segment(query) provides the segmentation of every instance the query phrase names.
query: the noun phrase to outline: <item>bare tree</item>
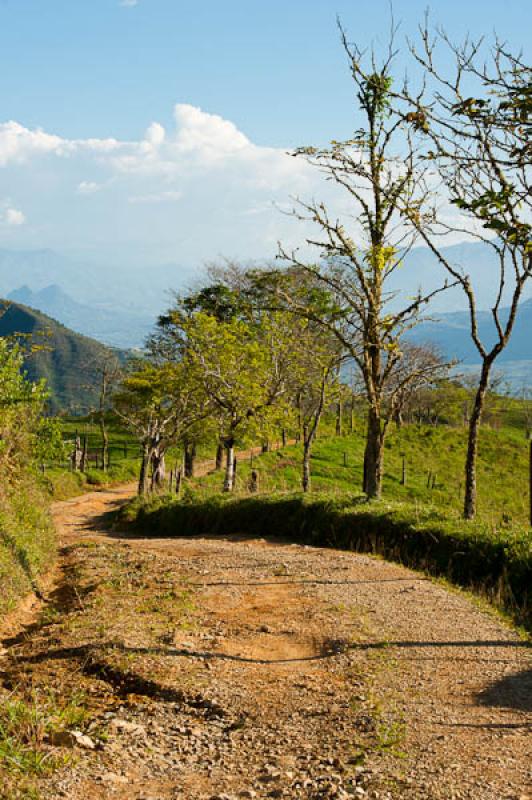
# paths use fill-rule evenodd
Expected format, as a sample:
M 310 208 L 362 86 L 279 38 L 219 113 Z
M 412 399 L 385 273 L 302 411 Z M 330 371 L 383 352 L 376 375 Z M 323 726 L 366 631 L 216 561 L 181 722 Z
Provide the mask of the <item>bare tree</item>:
M 415 58 L 424 71 L 423 86 L 415 93 L 407 85 L 399 99 L 410 102 L 410 110 L 405 117 L 426 142 L 425 155 L 439 175 L 450 200 L 461 212 L 463 221 L 447 224 L 437 214 L 425 215 L 414 205 L 403 203 L 404 216 L 412 223 L 451 279 L 461 287 L 467 301 L 470 319 L 470 334 L 482 365 L 470 416 L 465 474 L 464 518 L 471 519 L 476 515 L 478 437 L 493 365 L 510 341 L 525 286 L 532 276 L 532 189 L 531 185 L 532 125 L 532 70 L 496 40 L 484 61 L 483 42 L 467 40 L 457 47 L 442 31 L 432 38 L 426 23 L 421 30 L 421 47 L 411 47 Z M 495 252 L 497 268 L 484 278 L 495 286 L 492 316 L 492 338 L 483 341 L 479 328 L 477 294 L 467 269 L 452 262 L 440 246 L 450 232 L 474 237 Z M 444 46 L 454 65 L 449 73 L 448 58 L 444 71 L 438 67 L 438 45 Z M 475 232 L 475 223 L 484 229 L 485 233 Z
M 105 473 L 109 466 L 109 436 L 106 416 L 111 408 L 111 397 L 119 382 L 123 372 L 123 367 L 116 353 L 109 351 L 90 360 L 82 369 L 90 374 L 92 378 L 91 388 L 97 387 L 96 407 L 91 409 L 88 413 L 95 416 L 100 429 L 102 445 L 101 450 L 102 469 Z
M 437 386 L 439 382 L 447 377 L 450 369 L 457 362 L 445 360 L 434 345 L 428 344 L 403 343 L 403 356 L 395 372 L 389 390 L 392 394 L 391 403 L 394 421 L 399 429 L 402 425 L 404 412 L 410 403 L 414 395 L 427 388 Z
M 319 321 L 333 333 L 362 373 L 367 404 L 367 432 L 364 462 L 364 490 L 369 498 L 380 497 L 382 487 L 384 442 L 396 399 L 402 380 L 396 380 L 396 373 L 403 374 L 401 338 L 417 323 L 421 308 L 443 287 L 431 293 L 401 298 L 389 289 L 389 281 L 419 237 L 417 229 L 400 212 L 403 207 L 423 209 L 430 198 L 426 183 L 427 163 L 420 160 L 411 124 L 392 105 L 392 76 L 395 58 L 393 24 L 389 48 L 381 63 L 374 53 L 365 54 L 349 42 L 344 30 L 340 28 L 343 46 L 349 62 L 363 124 L 348 141 L 334 142 L 327 148 L 302 147 L 294 153 L 324 174 L 325 178 L 346 193 L 351 208 L 345 226 L 322 202 L 298 200 L 293 213 L 296 218 L 314 223 L 320 233 L 319 237 L 307 239 L 307 244 L 318 252 L 318 260 L 311 263 L 295 252 L 280 247 L 280 257 L 286 262 L 312 276 L 332 296 L 333 302 L 323 313 L 291 302 L 295 310 Z

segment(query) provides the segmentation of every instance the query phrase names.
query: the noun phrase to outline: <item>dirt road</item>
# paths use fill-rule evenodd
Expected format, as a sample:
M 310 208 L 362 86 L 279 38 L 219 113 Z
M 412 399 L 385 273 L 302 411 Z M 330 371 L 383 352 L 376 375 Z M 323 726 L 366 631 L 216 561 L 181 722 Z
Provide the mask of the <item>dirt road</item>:
M 514 632 L 466 598 L 405 569 L 367 556 L 242 537 L 169 539 L 129 538 L 109 531 L 106 515 L 130 493 L 130 488 L 91 494 L 54 506 L 63 548 L 60 565 L 38 621 L 28 608 L 25 632 L 7 641 L 0 669 L 3 687 L 53 692 L 60 698 L 78 697 L 85 714 L 76 724 L 88 740 L 50 742 L 49 748 L 73 755 L 64 767 L 37 780 L 43 798 L 146 800 L 226 798 L 381 798 L 517 800 L 531 796 L 532 678 L 530 651 Z

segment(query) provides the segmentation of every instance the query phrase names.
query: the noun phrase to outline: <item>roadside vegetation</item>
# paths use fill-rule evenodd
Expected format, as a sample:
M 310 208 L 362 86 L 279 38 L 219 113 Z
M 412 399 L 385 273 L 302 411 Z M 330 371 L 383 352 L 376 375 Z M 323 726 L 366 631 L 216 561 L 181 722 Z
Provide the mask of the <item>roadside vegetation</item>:
M 61 446 L 57 426 L 41 417 L 46 398 L 45 385 L 28 382 L 21 373 L 23 354 L 19 345 L 7 339 L 0 339 L 0 588 L 0 613 L 10 610 L 21 596 L 37 588 L 38 576 L 53 561 L 55 549 L 55 537 L 47 509 L 47 502 L 37 476 L 37 463 L 39 454 L 49 453 Z
M 186 483 L 180 495 L 164 493 L 133 501 L 121 511 L 121 524 L 131 524 L 155 536 L 245 533 L 260 536 L 277 536 L 293 541 L 373 553 L 441 577 L 483 596 L 522 625 L 531 628 L 530 591 L 532 572 L 532 541 L 528 519 L 528 444 L 522 431 L 510 426 L 498 429 L 484 428 L 480 438 L 479 461 L 480 492 L 478 520 L 468 523 L 461 518 L 461 505 L 464 491 L 461 468 L 465 451 L 463 430 L 446 425 L 434 426 L 412 424 L 391 432 L 386 446 L 387 469 L 383 479 L 385 499 L 368 503 L 364 493 L 352 489 L 362 481 L 364 444 L 363 425 L 358 419 L 355 431 L 339 437 L 329 430 L 317 441 L 311 463 L 313 495 L 300 492 L 301 445 L 292 445 L 269 453 L 238 459 L 236 488 L 232 496 L 220 492 L 220 475 L 216 472 Z

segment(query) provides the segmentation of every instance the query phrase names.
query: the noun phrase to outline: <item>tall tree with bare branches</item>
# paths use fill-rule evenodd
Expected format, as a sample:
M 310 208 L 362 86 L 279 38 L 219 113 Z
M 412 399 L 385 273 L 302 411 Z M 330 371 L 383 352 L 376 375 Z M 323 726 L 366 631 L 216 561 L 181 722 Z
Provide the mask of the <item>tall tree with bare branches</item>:
M 442 30 L 432 37 L 427 23 L 421 29 L 421 45 L 410 49 L 424 73 L 423 85 L 415 92 L 406 86 L 399 99 L 411 103 L 405 118 L 425 141 L 425 158 L 432 164 L 450 201 L 461 213 L 461 220 L 446 223 L 435 212 L 425 215 L 416 207 L 404 202 L 405 217 L 412 223 L 451 279 L 462 288 L 469 309 L 471 337 L 479 356 L 481 370 L 470 416 L 465 476 L 464 518 L 473 519 L 477 506 L 477 459 L 479 431 L 493 367 L 510 340 L 525 287 L 532 277 L 532 69 L 508 51 L 505 45 L 496 40 L 486 55 L 482 39 L 454 45 Z M 448 234 L 457 232 L 482 242 L 495 253 L 497 266 L 483 277 L 494 287 L 491 337 L 483 339 L 479 330 L 477 293 L 466 266 L 453 263 L 442 249 Z M 438 66 L 441 48 L 446 52 L 445 69 Z M 449 68 L 449 54 L 453 66 Z
M 361 126 L 348 141 L 334 141 L 327 148 L 303 147 L 294 152 L 324 174 L 325 178 L 345 193 L 350 208 L 345 219 L 337 217 L 323 202 L 298 200 L 293 213 L 298 219 L 313 223 L 320 233 L 306 243 L 318 253 L 313 262 L 281 246 L 279 255 L 285 262 L 310 275 L 328 291 L 335 302 L 325 315 L 287 299 L 298 312 L 318 319 L 333 332 L 360 370 L 363 378 L 368 411 L 363 490 L 370 499 L 381 495 L 385 435 L 399 397 L 402 382 L 393 379 L 403 362 L 402 337 L 417 323 L 421 309 L 443 286 L 430 294 L 402 295 L 389 289 L 391 276 L 402 267 L 406 255 L 419 239 L 418 230 L 400 213 L 403 207 L 423 209 L 430 199 L 426 181 L 427 165 L 420 160 L 416 145 L 417 133 L 401 111 L 392 106 L 395 30 L 392 26 L 388 51 L 380 62 L 374 52 L 365 53 L 348 41 L 345 31 L 340 27 L 341 36 L 355 88 Z

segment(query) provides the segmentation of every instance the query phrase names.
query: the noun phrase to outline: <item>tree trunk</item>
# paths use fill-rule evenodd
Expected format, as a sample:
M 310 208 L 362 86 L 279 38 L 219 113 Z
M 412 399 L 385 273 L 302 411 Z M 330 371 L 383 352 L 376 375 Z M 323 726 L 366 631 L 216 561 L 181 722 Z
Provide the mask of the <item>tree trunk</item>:
M 270 442 L 269 441 L 265 441 L 264 443 L 263 441 L 261 448 L 261 452 L 264 454 L 270 452 L 271 448 Z
M 194 477 L 194 471 L 196 452 L 196 443 L 185 443 L 184 460 L 184 471 L 185 477 L 190 478 Z
M 285 448 L 287 444 L 287 436 L 286 431 L 283 427 L 282 432 L 282 444 L 283 448 Z
M 100 414 L 99 422 L 102 440 L 102 446 L 101 450 L 102 458 L 102 469 L 105 473 L 107 471 L 109 463 L 109 437 L 104 418 L 103 414 Z
M 341 436 L 343 432 L 343 403 L 341 399 L 337 404 L 336 425 L 336 432 L 335 430 L 337 436 Z
M 215 462 L 215 470 L 221 470 L 223 466 L 224 449 L 223 444 L 219 442 L 217 446 Z
M 79 435 L 76 433 L 73 452 L 71 456 L 72 470 L 75 471 L 80 471 L 83 453 L 81 445 L 81 441 Z
M 138 487 L 138 496 L 145 496 L 147 493 L 148 487 L 149 467 L 151 456 L 150 448 L 148 444 L 144 444 L 142 450 L 142 454 Z
M 152 471 L 151 485 L 152 491 L 157 488 L 160 489 L 164 485 L 165 477 L 165 454 L 164 450 L 159 446 L 154 448 L 151 455 Z
M 476 483 L 477 475 L 478 438 L 487 389 L 489 384 L 489 378 L 492 362 L 484 360 L 479 383 L 475 397 L 469 422 L 468 441 L 465 471 L 465 494 L 463 516 L 467 521 L 475 518 L 477 507 L 477 487 Z
M 310 492 L 311 488 L 310 456 L 311 452 L 311 443 L 305 439 L 303 450 L 302 475 L 302 488 L 303 492 Z
M 226 465 L 223 492 L 232 492 L 234 488 L 235 464 L 234 442 L 231 441 L 226 444 Z
M 88 446 L 87 435 L 85 435 L 83 439 L 82 455 L 81 456 L 80 469 L 82 472 L 86 472 L 87 465 L 88 451 Z
M 383 452 L 384 438 L 382 433 L 380 416 L 378 412 L 375 408 L 370 408 L 368 414 L 368 424 L 365 453 L 364 458 L 364 481 L 363 490 L 370 499 L 379 498 L 382 492 Z

